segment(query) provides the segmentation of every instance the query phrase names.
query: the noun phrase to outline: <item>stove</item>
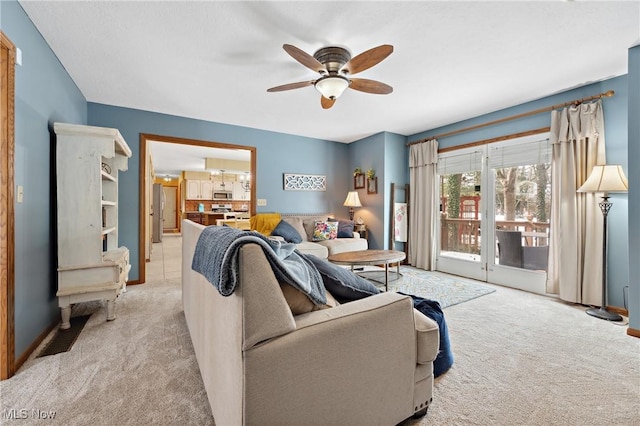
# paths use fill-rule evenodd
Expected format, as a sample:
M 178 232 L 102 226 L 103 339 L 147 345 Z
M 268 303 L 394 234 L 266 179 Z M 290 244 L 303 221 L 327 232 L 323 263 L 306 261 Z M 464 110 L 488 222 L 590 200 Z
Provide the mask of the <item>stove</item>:
M 226 213 L 231 211 L 232 209 L 232 205 L 230 204 L 212 204 L 212 212 L 221 213 Z

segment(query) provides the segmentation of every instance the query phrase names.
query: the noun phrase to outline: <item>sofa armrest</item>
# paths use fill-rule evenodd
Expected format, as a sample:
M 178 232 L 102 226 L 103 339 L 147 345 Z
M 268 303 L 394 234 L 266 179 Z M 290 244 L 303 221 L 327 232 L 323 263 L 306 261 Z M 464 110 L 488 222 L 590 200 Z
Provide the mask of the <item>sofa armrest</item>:
M 420 364 L 427 364 L 432 362 L 436 359 L 439 349 L 439 328 L 436 322 L 419 311 L 414 308 L 414 317 L 417 340 L 417 362 Z
M 287 424 L 326 424 L 394 424 L 414 412 L 414 394 L 416 367 L 416 334 L 413 316 L 413 304 L 409 297 L 393 293 L 383 293 L 328 309 L 295 316 L 296 330 L 257 345 L 244 352 L 245 372 L 245 423 L 282 424 L 282 407 L 291 407 L 287 414 Z

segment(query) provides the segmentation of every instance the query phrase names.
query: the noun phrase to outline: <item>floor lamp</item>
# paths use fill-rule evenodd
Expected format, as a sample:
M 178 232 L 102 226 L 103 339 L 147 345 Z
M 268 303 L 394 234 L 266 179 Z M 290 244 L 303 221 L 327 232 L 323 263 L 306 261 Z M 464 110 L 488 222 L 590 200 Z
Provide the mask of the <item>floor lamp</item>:
M 628 192 L 628 182 L 620 165 L 598 165 L 594 166 L 591 173 L 585 182 L 577 191 L 582 192 L 603 193 L 602 197 L 603 201 L 599 203 L 603 216 L 603 248 L 602 295 L 602 303 L 600 308 L 592 308 L 585 311 L 590 315 L 602 319 L 612 321 L 621 321 L 622 317 L 618 314 L 607 311 L 607 246 L 608 224 L 607 219 L 612 203 L 608 201 L 609 197 L 608 192 Z

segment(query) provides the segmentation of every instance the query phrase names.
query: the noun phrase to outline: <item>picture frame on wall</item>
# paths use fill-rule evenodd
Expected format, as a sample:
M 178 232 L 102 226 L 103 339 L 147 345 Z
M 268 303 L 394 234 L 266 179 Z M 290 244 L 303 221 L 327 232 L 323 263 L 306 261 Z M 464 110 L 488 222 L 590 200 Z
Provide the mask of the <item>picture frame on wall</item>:
M 363 173 L 357 173 L 355 174 L 354 175 L 354 189 L 360 189 L 365 187 L 365 177 Z
M 367 179 L 367 193 L 370 194 L 377 194 L 378 190 L 377 189 L 377 181 L 378 179 L 376 175 L 375 177 Z

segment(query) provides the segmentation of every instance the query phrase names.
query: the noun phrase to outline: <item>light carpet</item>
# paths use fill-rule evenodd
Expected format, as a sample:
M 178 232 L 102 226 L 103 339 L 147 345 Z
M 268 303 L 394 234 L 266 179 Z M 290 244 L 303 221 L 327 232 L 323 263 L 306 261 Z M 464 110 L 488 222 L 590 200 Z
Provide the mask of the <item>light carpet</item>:
M 408 421 L 407 425 L 599 425 L 604 424 L 637 425 L 640 413 L 640 340 L 626 335 L 626 328 L 585 315 L 584 308 L 563 303 L 553 299 L 503 287 L 495 287 L 499 291 L 445 309 L 455 360 L 453 367 L 435 381 L 434 399 L 427 417 L 417 421 Z M 0 382 L 0 424 L 42 424 L 32 416 L 22 420 L 7 420 L 6 414 L 15 409 L 56 411 L 55 424 L 74 425 L 210 425 L 214 423 L 198 368 L 181 306 L 180 280 L 168 279 L 131 287 L 117 305 L 117 320 L 105 322 L 105 308 L 100 304 L 92 304 L 73 313 L 80 315 L 95 311 L 70 352 L 39 358 L 31 357 L 12 379 Z
M 434 271 L 428 271 L 409 266 L 401 265 L 400 270 L 401 276 L 396 279 L 395 267 L 389 269 L 389 291 L 400 292 L 438 301 L 443 308 L 459 304 L 496 291 L 494 288 L 466 279 Z M 376 285 L 380 287 L 380 283 L 384 283 L 384 269 L 378 268 L 367 268 L 361 275 L 367 278 L 376 280 Z

